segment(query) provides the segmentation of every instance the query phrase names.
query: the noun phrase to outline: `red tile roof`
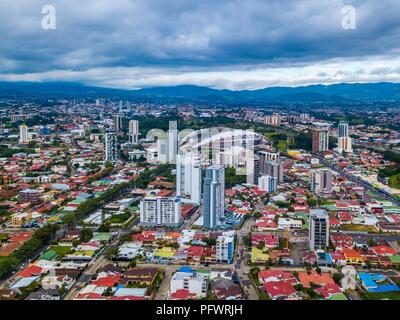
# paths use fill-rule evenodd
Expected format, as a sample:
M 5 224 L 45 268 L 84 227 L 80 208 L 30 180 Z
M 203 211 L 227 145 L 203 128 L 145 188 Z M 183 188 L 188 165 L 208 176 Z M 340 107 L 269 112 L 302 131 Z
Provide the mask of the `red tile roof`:
M 285 282 L 268 282 L 263 284 L 263 286 L 266 292 L 273 298 L 281 297 L 284 296 L 288 296 L 296 293 L 296 291 L 293 286 L 289 283 Z

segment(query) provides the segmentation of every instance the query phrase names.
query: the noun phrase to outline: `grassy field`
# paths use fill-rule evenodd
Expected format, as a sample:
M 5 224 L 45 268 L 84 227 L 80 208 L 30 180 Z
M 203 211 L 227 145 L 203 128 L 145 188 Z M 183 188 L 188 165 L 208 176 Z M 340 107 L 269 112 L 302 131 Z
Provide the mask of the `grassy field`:
M 130 218 L 133 216 L 131 214 L 127 214 L 123 213 L 125 214 L 115 214 L 111 217 L 109 221 L 113 224 L 120 224 L 125 222 Z
M 287 141 L 285 140 L 279 140 L 277 147 L 280 152 L 286 152 L 287 146 Z
M 8 234 L 2 233 L 0 233 L 0 241 L 7 238 L 8 236 Z
M 361 232 L 378 233 L 379 231 L 376 227 L 372 226 L 361 225 L 353 224 L 345 224 L 341 225 L 341 230 L 344 231 L 350 231 Z
M 372 292 L 366 292 L 362 295 L 368 300 L 380 300 L 384 299 L 395 300 L 400 300 L 400 291 L 393 291 L 389 292 L 382 292 L 378 293 Z
M 58 256 L 63 257 L 67 254 L 71 253 L 72 251 L 72 247 L 68 246 L 53 246 L 48 250 L 52 250 L 57 253 Z

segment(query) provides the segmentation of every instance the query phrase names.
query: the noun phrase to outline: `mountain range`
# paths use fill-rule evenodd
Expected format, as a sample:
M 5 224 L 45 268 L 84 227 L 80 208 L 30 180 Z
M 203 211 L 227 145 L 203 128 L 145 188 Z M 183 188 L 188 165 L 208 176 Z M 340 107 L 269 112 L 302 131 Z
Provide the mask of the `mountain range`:
M 192 85 L 184 85 L 160 87 L 154 87 L 135 90 L 128 90 L 89 86 L 77 83 L 59 82 L 0 82 L 0 97 L 20 97 L 25 96 L 48 97 L 108 97 L 145 99 L 175 99 L 189 101 L 228 103 L 255 103 L 259 102 L 276 103 L 357 103 L 371 101 L 400 101 L 400 83 L 389 83 L 385 82 L 375 83 L 343 83 L 328 85 L 314 85 L 294 87 L 271 87 L 253 90 L 240 90 L 216 89 Z

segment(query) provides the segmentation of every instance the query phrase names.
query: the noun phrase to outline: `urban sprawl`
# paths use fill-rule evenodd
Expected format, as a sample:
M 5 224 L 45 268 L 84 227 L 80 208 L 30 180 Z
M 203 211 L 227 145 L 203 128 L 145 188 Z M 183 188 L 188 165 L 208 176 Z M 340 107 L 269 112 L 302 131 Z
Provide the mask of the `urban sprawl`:
M 10 98 L 1 101 L 0 122 L 0 299 L 43 300 L 302 300 L 349 300 L 400 299 L 400 114 L 394 110 L 357 113 L 357 122 L 349 110 L 286 109 L 282 108 L 203 106 L 137 102 L 115 99 L 60 99 L 41 101 L 16 101 Z

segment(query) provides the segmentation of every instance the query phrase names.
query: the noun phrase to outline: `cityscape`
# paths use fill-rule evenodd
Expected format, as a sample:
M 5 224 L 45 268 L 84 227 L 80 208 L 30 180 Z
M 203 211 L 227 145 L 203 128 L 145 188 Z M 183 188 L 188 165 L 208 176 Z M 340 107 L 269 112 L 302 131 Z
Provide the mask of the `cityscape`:
M 89 68 L 85 72 L 74 66 L 74 58 L 65 58 L 65 72 L 82 74 L 82 81 L 71 75 L 64 77 L 62 63 L 48 71 L 39 70 L 44 62 L 38 61 L 33 68 L 9 62 L 7 70 L 3 65 L 7 61 L 8 47 L 0 57 L 0 300 L 136 300 L 171 301 L 320 300 L 400 300 L 400 90 L 399 77 L 386 76 L 389 72 L 376 72 L 383 77 L 359 80 L 343 78 L 326 81 L 325 76 L 311 82 L 275 69 L 264 81 L 281 76 L 283 83 L 250 83 L 243 64 L 237 71 L 244 84 L 221 66 L 220 76 L 194 76 L 200 69 L 215 66 L 202 58 L 176 56 L 182 62 L 192 59 L 193 71 L 176 69 L 184 75 L 181 82 L 164 70 L 141 71 L 156 76 L 131 82 L 125 73 L 113 83 L 90 71 L 103 69 L 78 54 L 79 65 Z M 67 23 L 58 9 L 58 23 L 54 34 Z M 185 45 L 200 46 L 195 36 L 189 41 L 182 36 Z M 121 60 L 115 68 L 126 68 L 126 62 Z M 158 64 L 168 54 L 160 51 Z M 93 80 L 86 81 L 87 74 L 93 74 Z M 169 66 L 177 61 L 162 61 Z M 219 53 L 205 50 L 211 56 Z M 49 67 L 57 62 L 48 60 Z M 231 54 L 228 49 L 221 57 Z

